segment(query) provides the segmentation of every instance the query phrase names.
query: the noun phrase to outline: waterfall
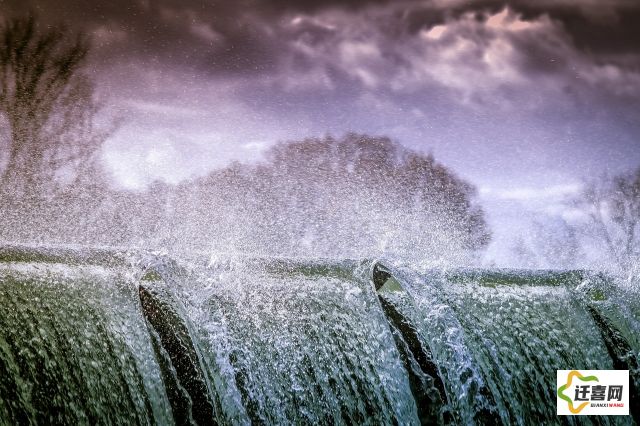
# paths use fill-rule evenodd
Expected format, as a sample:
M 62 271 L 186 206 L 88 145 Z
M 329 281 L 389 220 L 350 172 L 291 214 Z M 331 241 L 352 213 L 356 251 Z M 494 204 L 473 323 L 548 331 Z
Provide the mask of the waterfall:
M 129 250 L 32 247 L 0 247 L 0 424 L 54 423 L 199 424 L 350 424 L 627 424 L 640 423 L 638 392 L 640 388 L 640 302 L 637 285 L 592 271 L 432 270 L 419 272 L 384 261 L 333 261 L 268 258 L 178 256 Z M 630 369 L 631 378 L 631 416 L 556 417 L 556 369 Z

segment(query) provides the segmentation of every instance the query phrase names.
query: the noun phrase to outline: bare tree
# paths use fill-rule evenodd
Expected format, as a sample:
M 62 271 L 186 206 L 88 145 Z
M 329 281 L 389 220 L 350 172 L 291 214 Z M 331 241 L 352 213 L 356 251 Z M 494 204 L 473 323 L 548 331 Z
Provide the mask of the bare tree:
M 81 33 L 76 34 L 64 27 L 39 26 L 33 16 L 6 20 L 0 25 L 0 112 L 8 128 L 8 146 L 4 169 L 0 171 L 0 184 L 6 193 L 15 196 L 40 195 L 59 186 L 60 182 L 73 183 L 83 178 L 92 166 L 95 155 L 107 134 L 94 128 L 94 118 L 99 107 L 93 98 L 94 92 L 93 84 L 82 72 L 89 50 L 89 40 Z
M 576 203 L 589 217 L 588 232 L 601 242 L 614 264 L 623 270 L 629 269 L 640 256 L 640 184 L 640 167 L 635 172 L 621 175 L 611 178 L 605 178 L 598 182 L 587 185 Z
M 560 217 L 551 217 L 547 216 L 533 220 L 531 226 L 526 235 L 519 235 L 512 241 L 511 252 L 517 265 L 526 268 L 561 269 L 577 268 L 579 261 L 584 255 L 576 229 Z

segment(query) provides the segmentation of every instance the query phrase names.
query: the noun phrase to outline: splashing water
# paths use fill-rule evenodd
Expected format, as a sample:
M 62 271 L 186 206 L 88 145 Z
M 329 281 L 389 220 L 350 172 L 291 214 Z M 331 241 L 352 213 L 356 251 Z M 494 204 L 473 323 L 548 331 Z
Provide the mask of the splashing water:
M 248 424 L 252 423 L 463 424 L 506 424 L 579 423 L 572 417 L 555 417 L 555 369 L 631 369 L 632 417 L 581 417 L 580 424 L 632 424 L 638 422 L 637 391 L 640 387 L 640 305 L 637 286 L 590 272 L 542 273 L 495 270 L 433 270 L 420 273 L 374 261 L 312 261 L 231 257 L 174 259 L 164 254 L 125 251 L 4 247 L 0 255 L 0 423 L 23 423 Z

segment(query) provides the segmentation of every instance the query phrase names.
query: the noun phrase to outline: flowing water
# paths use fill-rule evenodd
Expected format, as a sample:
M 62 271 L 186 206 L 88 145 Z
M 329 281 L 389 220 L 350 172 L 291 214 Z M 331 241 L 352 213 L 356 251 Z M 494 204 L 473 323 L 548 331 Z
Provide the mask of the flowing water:
M 637 284 L 586 271 L 546 272 L 492 270 L 414 271 L 384 262 L 263 259 L 232 257 L 171 257 L 164 254 L 127 251 L 4 247 L 0 251 L 0 424 L 505 424 L 640 424 L 638 393 L 640 386 L 640 301 Z M 556 417 L 556 369 L 631 369 L 632 417 Z

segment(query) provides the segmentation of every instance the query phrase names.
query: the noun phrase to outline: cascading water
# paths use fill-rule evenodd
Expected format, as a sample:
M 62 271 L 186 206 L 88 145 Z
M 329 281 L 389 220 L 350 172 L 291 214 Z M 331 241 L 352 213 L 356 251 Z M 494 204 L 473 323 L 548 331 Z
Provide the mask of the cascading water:
M 146 327 L 140 320 L 138 300 L 127 271 L 114 268 L 52 264 L 12 262 L 0 264 L 0 422 L 4 424 L 43 424 L 148 423 L 167 423 L 173 418 Z
M 640 339 L 640 304 L 637 287 L 588 272 L 548 273 L 468 270 L 416 272 L 383 262 L 359 261 L 332 262 L 270 259 L 218 258 L 173 258 L 141 252 L 5 247 L 0 254 L 0 423 L 230 424 L 337 424 L 539 424 L 554 423 L 632 424 L 640 422 L 638 406 Z M 630 369 L 632 386 L 632 417 L 556 417 L 555 369 Z
M 640 309 L 636 291 L 606 281 L 606 276 L 586 273 L 547 273 L 504 271 L 458 271 L 454 273 L 431 273 L 420 276 L 407 270 L 396 270 L 393 275 L 401 282 L 397 287 L 408 291 L 391 291 L 381 288 L 381 296 L 399 309 L 414 324 L 425 346 L 431 349 L 435 363 L 448 388 L 450 410 L 458 423 L 542 424 L 559 423 L 631 424 L 630 418 L 612 416 L 596 418 L 585 417 L 578 419 L 556 417 L 555 369 L 629 369 L 631 374 L 632 398 L 632 413 L 637 423 L 639 418 L 638 392 L 640 381 L 638 365 L 640 326 Z M 614 343 L 609 337 L 614 335 L 618 338 Z

